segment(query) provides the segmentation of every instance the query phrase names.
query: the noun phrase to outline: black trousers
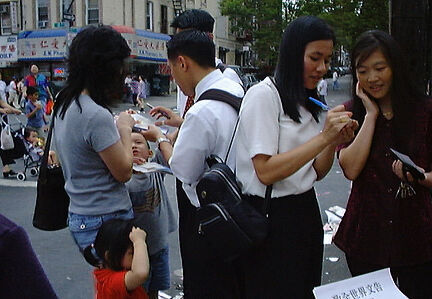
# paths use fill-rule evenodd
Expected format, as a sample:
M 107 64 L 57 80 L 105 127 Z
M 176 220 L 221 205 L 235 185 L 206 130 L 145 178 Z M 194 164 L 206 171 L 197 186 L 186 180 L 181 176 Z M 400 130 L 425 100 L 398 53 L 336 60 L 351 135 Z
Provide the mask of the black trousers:
M 179 232 L 180 248 L 183 270 L 184 297 L 187 299 L 191 298 L 198 299 L 209 298 L 220 299 L 241 298 L 239 285 L 238 272 L 240 268 L 235 262 L 231 263 L 226 263 L 214 257 L 211 251 L 203 241 L 198 234 L 198 223 L 196 219 L 196 208 L 191 204 L 184 191 L 181 182 L 177 179 L 176 184 L 179 213 Z
M 242 258 L 243 284 L 243 298 L 293 298 L 297 299 L 306 298 L 314 298 L 312 291 L 314 287 L 320 285 L 321 281 L 323 250 L 323 231 L 319 208 L 314 190 L 312 189 L 302 194 L 270 199 L 269 208 L 270 233 L 267 240 L 260 246 L 254 249 Z M 261 211 L 264 200 L 259 197 L 250 197 L 249 202 Z
M 428 299 L 432 298 L 432 261 L 424 264 L 409 266 L 389 267 L 394 281 L 402 293 L 403 292 L 409 299 Z M 348 266 L 352 276 L 356 276 L 386 268 L 385 266 L 369 264 L 352 257 L 346 256 Z

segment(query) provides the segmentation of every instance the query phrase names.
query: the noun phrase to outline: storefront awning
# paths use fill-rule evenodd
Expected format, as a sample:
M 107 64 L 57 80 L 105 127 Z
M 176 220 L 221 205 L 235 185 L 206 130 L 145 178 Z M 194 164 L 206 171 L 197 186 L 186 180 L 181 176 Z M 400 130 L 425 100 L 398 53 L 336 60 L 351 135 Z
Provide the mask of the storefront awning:
M 143 30 L 136 29 L 135 42 L 137 55 L 136 56 L 137 59 L 149 60 L 159 62 L 167 62 L 166 42 L 171 39 L 169 35 L 151 32 Z
M 63 29 L 58 29 L 54 30 L 44 30 L 24 31 L 18 34 L 18 61 L 35 60 L 63 60 L 66 56 L 66 48 L 68 31 Z

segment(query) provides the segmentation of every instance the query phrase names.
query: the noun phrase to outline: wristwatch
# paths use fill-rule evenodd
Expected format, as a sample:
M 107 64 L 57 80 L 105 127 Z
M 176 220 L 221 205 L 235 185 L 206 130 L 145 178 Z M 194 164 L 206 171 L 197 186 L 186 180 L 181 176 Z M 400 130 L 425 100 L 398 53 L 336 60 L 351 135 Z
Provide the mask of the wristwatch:
M 160 143 L 162 142 L 166 142 L 171 143 L 171 141 L 165 136 L 157 138 L 156 143 L 158 149 L 160 149 Z

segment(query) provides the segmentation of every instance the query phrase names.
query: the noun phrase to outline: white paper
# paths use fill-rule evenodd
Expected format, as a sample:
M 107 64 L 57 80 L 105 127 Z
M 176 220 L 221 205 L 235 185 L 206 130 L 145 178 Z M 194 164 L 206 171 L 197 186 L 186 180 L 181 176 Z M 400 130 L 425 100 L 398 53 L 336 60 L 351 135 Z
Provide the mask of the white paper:
M 135 164 L 133 164 L 133 170 L 142 173 L 162 172 L 164 173 L 171 174 L 173 174 L 172 173 L 171 169 L 167 167 L 157 163 L 153 162 L 147 162 L 141 165 Z
M 389 268 L 388 268 L 358 276 L 333 283 L 314 288 L 313 292 L 316 299 L 334 299 L 351 298 L 380 299 L 378 298 L 387 299 L 399 299 L 408 298 L 397 288 L 392 279 Z

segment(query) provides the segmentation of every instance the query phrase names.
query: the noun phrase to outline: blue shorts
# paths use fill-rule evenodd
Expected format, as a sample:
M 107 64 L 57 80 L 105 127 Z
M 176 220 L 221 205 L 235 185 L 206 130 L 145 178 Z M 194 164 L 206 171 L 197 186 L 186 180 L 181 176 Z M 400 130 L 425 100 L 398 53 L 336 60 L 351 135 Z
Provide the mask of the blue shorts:
M 97 233 L 103 222 L 113 218 L 124 219 L 133 219 L 134 217 L 132 208 L 127 211 L 122 211 L 109 214 L 99 215 L 82 215 L 71 213 L 69 213 L 68 223 L 70 231 L 75 242 L 79 248 L 81 254 L 85 248 L 90 245 L 95 241 Z
M 150 271 L 148 280 L 143 285 L 147 292 L 152 291 L 166 290 L 170 288 L 170 281 L 169 258 L 169 250 L 168 246 L 149 257 L 150 263 Z

